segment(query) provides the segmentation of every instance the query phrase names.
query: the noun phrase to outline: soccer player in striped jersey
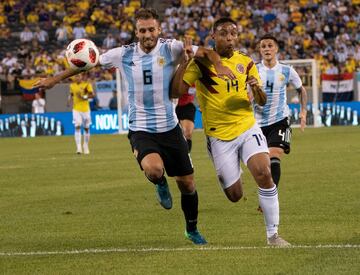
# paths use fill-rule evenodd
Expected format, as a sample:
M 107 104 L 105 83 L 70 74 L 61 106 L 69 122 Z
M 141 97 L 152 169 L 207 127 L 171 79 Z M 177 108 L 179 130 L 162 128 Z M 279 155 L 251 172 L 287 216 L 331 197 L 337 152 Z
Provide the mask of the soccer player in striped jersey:
M 89 98 L 94 98 L 95 94 L 93 90 L 92 84 L 83 77 L 83 75 L 76 75 L 74 81 L 70 85 L 70 94 L 68 100 L 68 105 L 72 100 L 73 125 L 74 123 L 75 131 L 74 136 L 77 149 L 77 154 L 82 154 L 80 153 L 88 154 L 90 153 L 89 149 L 90 131 L 89 129 L 91 124 L 91 116 L 89 102 Z M 83 147 L 81 144 L 82 137 L 81 133 L 81 129 L 82 125 L 84 129 L 84 136 Z
M 195 56 L 209 59 L 216 67 L 217 73 L 222 76 L 234 77 L 230 69 L 223 66 L 219 56 L 216 52 L 200 47 L 191 46 L 184 47 L 183 43 L 174 39 L 167 40 L 159 38 L 161 31 L 158 14 L 152 9 L 139 9 L 135 16 L 135 34 L 139 42 L 112 49 L 100 56 L 98 63 L 106 68 L 118 67 L 123 77 L 122 85 L 128 91 L 129 113 L 129 137 L 133 152 L 141 168 L 149 180 L 155 184 L 157 197 L 161 205 L 166 209 L 172 208 L 172 200 L 164 173 L 164 169 L 169 176 L 174 176 L 181 194 L 181 206 L 184 213 L 186 224 L 185 236 L 195 244 L 201 245 L 207 243 L 205 239 L 197 229 L 198 205 L 198 196 L 195 186 L 192 163 L 188 151 L 188 147 L 178 122 L 175 112 L 175 107 L 170 98 L 170 85 L 173 74 L 184 52 L 195 51 Z M 56 76 L 38 82 L 35 87 L 50 88 L 58 82 L 80 72 L 69 69 Z
M 177 97 L 187 91 L 195 82 L 196 88 L 196 94 L 202 114 L 204 129 L 207 139 L 208 152 L 213 162 L 218 179 L 228 199 L 233 202 L 240 200 L 243 194 L 241 178 L 242 170 L 240 164 L 240 160 L 247 166 L 258 185 L 259 202 L 263 210 L 266 228 L 267 244 L 273 246 L 289 246 L 288 242 L 284 240 L 278 235 L 279 215 L 279 206 L 277 188 L 271 177 L 270 162 L 266 140 L 255 120 L 251 103 L 248 94 L 247 88 L 250 87 L 258 104 L 263 106 L 267 100 L 261 88 L 261 81 L 254 63 L 250 57 L 234 49 L 238 36 L 237 24 L 229 18 L 221 18 L 214 23 L 212 36 L 215 41 L 215 49 L 221 57 L 222 62 L 233 71 L 236 79 L 219 78 L 215 73 L 214 66 L 207 61 L 196 58 L 189 61 L 183 60 L 174 77 L 172 88 L 172 96 Z
M 259 43 L 262 60 L 257 66 L 263 84 L 263 88 L 267 96 L 267 101 L 264 106 L 260 106 L 254 102 L 255 117 L 263 132 L 267 140 L 269 150 L 271 166 L 271 170 L 274 183 L 278 186 L 281 173 L 280 164 L 280 160 L 284 153 L 289 154 L 290 150 L 291 130 L 289 120 L 289 109 L 287 103 L 287 85 L 292 84 L 296 89 L 299 94 L 301 109 L 299 116 L 301 120 L 301 129 L 303 132 L 306 125 L 307 103 L 307 93 L 297 72 L 290 66 L 279 62 L 276 56 L 279 49 L 277 39 L 270 34 L 266 34 L 260 39 Z

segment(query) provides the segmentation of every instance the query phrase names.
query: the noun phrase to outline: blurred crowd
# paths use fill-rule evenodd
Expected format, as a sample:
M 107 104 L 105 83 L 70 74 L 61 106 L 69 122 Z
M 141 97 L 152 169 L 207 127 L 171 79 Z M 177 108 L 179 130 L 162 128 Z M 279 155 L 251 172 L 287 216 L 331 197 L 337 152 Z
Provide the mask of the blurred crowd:
M 47 0 L 42 1 L 24 0 L 2 0 L 0 4 L 0 78 L 2 82 L 2 90 L 6 89 L 10 90 L 14 89 L 18 78 L 25 79 L 35 76 L 48 76 L 56 74 L 68 67 L 65 57 L 65 48 L 72 39 L 87 38 L 95 42 L 101 51 L 105 51 L 110 48 L 129 43 L 133 40 L 134 25 L 133 20 L 135 11 L 141 6 L 141 0 L 71 0 L 67 1 Z M 113 80 L 113 71 L 102 72 L 98 69 L 91 72 L 90 78 L 94 80 Z
M 213 41 L 210 34 L 212 23 L 217 19 L 227 15 L 237 22 L 239 30 L 239 39 L 238 48 L 250 55 L 254 60 L 258 61 L 260 57 L 257 48 L 257 40 L 266 33 L 273 33 L 279 41 L 280 47 L 279 59 L 303 59 L 314 58 L 319 61 L 321 72 L 333 74 L 345 72 L 353 72 L 360 69 L 360 0 L 345 1 L 341 0 L 330 1 L 312 0 L 302 0 L 298 1 L 286 0 L 274 0 L 270 1 L 262 0 L 247 1 L 233 0 L 226 0 L 222 1 L 212 0 L 197 1 L 193 0 L 173 0 L 171 6 L 165 10 L 165 18 L 162 24 L 163 33 L 170 37 L 180 37 L 185 34 L 191 36 L 198 44 L 213 47 Z
M 161 25 L 164 37 L 181 39 L 185 35 L 190 35 L 196 44 L 212 47 L 214 43 L 210 34 L 212 23 L 220 17 L 228 16 L 237 22 L 239 29 L 238 48 L 248 54 L 255 60 L 259 61 L 256 40 L 264 34 L 270 32 L 278 38 L 280 47 L 279 59 L 301 59 L 314 58 L 318 60 L 322 72 L 335 74 L 360 70 L 360 0 L 339 1 L 301 0 L 297 1 L 287 0 L 257 0 L 251 1 L 229 0 L 169 0 L 167 1 L 154 1 L 166 6 Z M 131 42 L 134 38 L 134 13 L 143 3 L 139 0 L 71 0 L 67 1 L 47 0 L 40 1 L 26 0 L 1 0 L 0 5 L 0 79 L 10 85 L 17 78 L 27 78 L 35 75 L 50 76 L 68 67 L 64 55 L 66 45 L 73 39 L 86 37 L 94 41 L 101 51 Z M 102 71 L 93 69 L 90 76 L 93 80 L 112 80 L 114 76 L 112 71 Z

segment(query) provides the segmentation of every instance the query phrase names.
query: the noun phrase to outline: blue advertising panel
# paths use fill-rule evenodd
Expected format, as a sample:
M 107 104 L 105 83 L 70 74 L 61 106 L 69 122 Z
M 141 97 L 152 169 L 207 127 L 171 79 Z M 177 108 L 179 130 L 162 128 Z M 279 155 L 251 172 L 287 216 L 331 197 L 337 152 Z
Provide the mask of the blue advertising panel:
M 57 113 L 31 114 L 8 114 L 0 115 L 0 137 L 33 137 L 43 135 L 53 136 L 70 135 L 74 135 L 74 127 L 72 121 L 72 112 L 59 112 Z M 311 104 L 308 105 L 307 124 L 312 125 L 314 119 L 318 119 L 322 126 L 343 125 L 359 126 L 360 102 L 338 102 L 336 103 L 320 103 L 319 114 L 318 118 L 314 118 Z M 106 111 L 91 111 L 92 123 L 90 128 L 91 134 L 113 134 L 119 132 L 119 128 L 118 115 L 117 111 L 106 110 Z M 291 116 L 291 124 L 299 124 L 299 104 L 290 104 Z M 197 107 L 195 119 L 195 128 L 202 128 L 201 113 Z M 122 118 L 123 131 L 128 131 L 128 117 L 127 113 L 123 113 Z
M 328 127 L 334 125 L 348 125 L 357 126 L 359 125 L 360 109 L 360 102 L 355 101 L 351 102 L 346 102 L 324 103 L 319 104 L 319 116 L 316 118 L 314 116 L 313 108 L 311 104 L 308 104 L 307 109 L 307 124 L 310 125 L 314 124 L 314 119 L 318 120 L 319 125 Z M 290 119 L 292 124 L 300 124 L 299 116 L 300 108 L 299 104 L 289 104 L 290 110 Z
M 57 113 L 31 114 L 10 114 L 0 115 L 0 137 L 31 137 L 47 135 L 49 136 L 74 135 L 74 127 L 72 121 L 72 112 L 59 112 Z M 110 134 L 117 133 L 119 130 L 118 116 L 117 111 L 91 111 L 92 124 L 90 130 L 92 134 Z M 128 130 L 128 116 L 124 113 L 122 116 L 122 120 L 123 130 Z

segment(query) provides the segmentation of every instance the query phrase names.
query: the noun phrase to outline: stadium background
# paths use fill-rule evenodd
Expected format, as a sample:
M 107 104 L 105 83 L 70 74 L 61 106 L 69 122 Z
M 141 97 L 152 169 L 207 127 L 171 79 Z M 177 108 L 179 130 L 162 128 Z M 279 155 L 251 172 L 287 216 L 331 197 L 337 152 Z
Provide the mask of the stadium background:
M 0 274 L 222 274 L 358 274 L 360 269 L 359 171 L 359 127 L 307 128 L 304 133 L 294 128 L 291 154 L 282 161 L 283 170 L 280 188 L 281 218 L 281 234 L 294 245 L 288 249 L 273 249 L 266 247 L 262 216 L 255 210 L 258 206 L 257 187 L 248 171 L 244 169 L 244 183 L 245 199 L 236 204 L 229 203 L 217 184 L 216 175 L 207 154 L 205 136 L 199 131 L 194 132 L 192 157 L 196 170 L 195 175 L 200 197 L 200 226 L 210 244 L 203 248 L 195 247 L 183 237 L 182 213 L 180 207 L 180 196 L 173 179 L 169 179 L 175 205 L 172 211 L 164 211 L 157 203 L 152 185 L 148 184 L 131 152 L 126 135 L 94 135 L 91 139 L 91 155 L 74 155 L 73 137 L 0 138 Z M 62 52 L 66 43 L 58 44 L 55 37 L 56 23 L 68 18 L 67 14 L 80 13 L 80 5 L 87 6 L 87 1 L 9 1 L 0 2 L 1 32 L 0 54 L 2 89 L 2 110 L 10 121 L 30 119 L 26 88 L 22 86 L 23 95 L 14 79 L 21 71 L 2 64 L 7 52 L 12 52 L 22 67 L 28 62 L 29 69 L 45 75 L 64 66 Z M 234 7 L 230 12 L 243 16 L 241 22 L 251 24 L 243 30 L 254 29 L 257 33 L 269 9 L 278 17 L 284 9 L 284 18 L 291 15 L 290 7 L 300 7 L 299 13 L 293 14 L 302 20 L 296 26 L 300 25 L 308 32 L 309 17 L 316 15 L 316 22 L 332 36 L 323 39 L 331 45 L 329 52 L 335 60 L 337 32 L 332 33 L 335 25 L 343 26 L 354 43 L 354 57 L 357 68 L 359 59 L 359 1 L 270 1 L 249 1 L 250 8 L 244 8 L 244 1 L 225 1 L 221 9 L 214 0 L 203 1 L 215 13 Z M 34 18 L 38 16 L 41 28 L 48 31 L 49 39 L 43 46 L 20 42 L 20 36 L 31 10 Z M 46 93 L 47 104 L 51 111 L 60 115 L 66 106 L 56 106 L 66 98 L 67 82 Z M 133 13 L 139 5 L 132 1 L 97 1 L 100 10 L 105 10 L 108 3 L 112 4 L 112 12 Z M 294 32 L 289 34 L 290 45 L 296 41 L 296 47 L 286 46 L 287 58 L 292 54 L 301 59 L 303 38 Z M 110 28 L 95 21 L 96 33 L 92 38 L 100 48 Z M 144 3 L 158 8 L 165 14 L 166 8 L 180 5 L 164 0 Z M 326 102 L 327 121 L 353 122 L 331 115 L 337 113 L 337 107 L 328 106 Z M 183 1 L 184 14 L 196 9 L 200 12 L 207 10 L 198 3 L 190 6 L 191 1 Z M 112 74 L 95 72 L 91 79 L 105 81 L 111 80 Z M 84 24 L 89 21 L 95 1 L 90 1 L 88 10 L 83 16 Z M 40 61 L 40 47 L 45 48 L 47 58 L 35 65 L 36 56 Z M 355 93 L 353 101 L 341 103 L 347 108 L 358 104 L 359 99 Z M 179 15 L 167 17 L 171 21 L 182 17 L 178 27 L 190 21 Z M 327 65 L 329 57 L 322 52 L 318 57 Z M 126 15 L 115 18 L 126 26 Z M 337 62 L 337 70 L 344 70 L 344 62 Z M 316 47 L 305 52 L 315 57 Z M 33 31 L 38 23 L 28 24 Z M 107 115 L 107 125 L 114 121 Z M 110 85 L 102 85 L 103 89 L 112 89 Z M 241 36 L 254 35 L 244 31 Z M 125 29 L 122 40 L 128 35 Z
M 1 136 L 25 136 L 13 128 L 21 128 L 21 120 L 26 126 L 26 136 L 31 136 L 31 121 L 38 128 L 45 126 L 40 124 L 48 118 L 49 128 L 45 133 L 71 134 L 73 130 L 66 100 L 69 84 L 61 84 L 43 95 L 47 102 L 45 115 L 31 116 L 31 103 L 35 92 L 29 84 L 32 79 L 56 74 L 67 67 L 64 55 L 65 47 L 72 39 L 86 37 L 94 41 L 102 52 L 114 47 L 134 41 L 134 12 L 141 6 L 156 7 L 162 17 L 163 37 L 181 39 L 185 35 L 191 35 L 195 44 L 213 47 L 213 42 L 209 34 L 213 21 L 220 17 L 229 16 L 238 23 L 239 31 L 239 40 L 237 48 L 251 56 L 255 61 L 259 61 L 259 56 L 256 46 L 257 39 L 267 32 L 273 33 L 279 40 L 280 50 L 279 59 L 316 59 L 319 73 L 332 75 L 339 88 L 342 75 L 350 76 L 353 88 L 343 91 L 338 88 L 328 94 L 320 92 L 319 99 L 328 102 L 320 105 L 320 117 L 314 118 L 309 104 L 308 123 L 312 124 L 315 119 L 320 120 L 322 125 L 358 125 L 360 110 L 360 72 L 360 0 L 344 1 L 253 1 L 249 2 L 229 0 L 221 1 L 170 0 L 164 1 L 140 1 L 136 0 L 124 1 L 89 0 L 61 2 L 52 0 L 42 1 L 29 1 L 8 0 L 0 2 L 0 55 L 1 105 L 0 128 Z M 88 73 L 88 79 L 94 83 L 98 96 L 91 104 L 93 113 L 92 133 L 112 133 L 118 131 L 117 112 L 108 111 L 108 103 L 115 86 L 115 77 L 114 70 L 104 71 L 99 68 Z M 310 69 L 305 67 L 297 67 L 298 71 L 306 85 L 310 82 Z M 293 124 L 298 122 L 298 104 L 291 104 Z M 54 124 L 50 127 L 50 121 L 55 118 L 61 125 L 61 131 L 55 131 Z M 196 127 L 201 127 L 201 119 L 198 112 Z M 295 97 L 289 97 L 289 103 L 298 101 Z M 126 105 L 123 115 L 126 122 Z M 322 83 L 319 76 L 320 88 Z

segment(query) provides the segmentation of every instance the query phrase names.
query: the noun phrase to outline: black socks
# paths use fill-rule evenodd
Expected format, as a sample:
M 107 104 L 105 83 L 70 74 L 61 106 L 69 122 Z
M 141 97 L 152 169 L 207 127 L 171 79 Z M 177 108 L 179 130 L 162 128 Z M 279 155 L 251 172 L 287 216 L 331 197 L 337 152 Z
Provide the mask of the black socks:
M 278 187 L 278 186 L 280 179 L 281 174 L 280 159 L 275 157 L 272 157 L 271 160 L 271 171 L 273 180 L 276 186 Z
M 188 194 L 181 194 L 181 203 L 182 209 L 184 213 L 186 222 L 186 229 L 188 232 L 191 231 L 195 231 L 197 228 L 198 205 L 198 195 L 196 190 L 195 192 Z

